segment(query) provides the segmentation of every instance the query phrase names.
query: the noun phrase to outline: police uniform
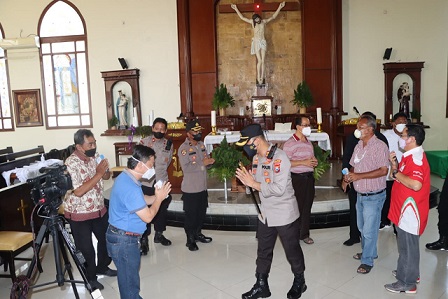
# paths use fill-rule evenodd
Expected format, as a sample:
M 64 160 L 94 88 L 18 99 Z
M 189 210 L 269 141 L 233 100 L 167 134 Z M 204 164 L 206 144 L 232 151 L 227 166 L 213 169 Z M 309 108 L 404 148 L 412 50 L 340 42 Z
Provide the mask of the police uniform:
M 167 170 L 171 162 L 173 154 L 173 148 L 172 143 L 165 138 L 158 139 L 151 135 L 140 140 L 140 144 L 152 148 L 155 152 L 156 156 L 155 169 L 155 179 L 148 182 L 142 182 L 142 189 L 145 195 L 155 195 L 154 186 L 155 182 L 160 180 L 164 182 L 169 181 Z M 161 233 L 166 230 L 167 212 L 168 207 L 172 199 L 171 195 L 162 202 L 162 203 L 157 214 L 152 221 L 156 233 Z M 147 229 L 141 238 L 147 237 L 151 232 L 151 224 L 147 223 Z M 164 240 L 160 243 L 164 245 L 169 245 L 172 243 Z

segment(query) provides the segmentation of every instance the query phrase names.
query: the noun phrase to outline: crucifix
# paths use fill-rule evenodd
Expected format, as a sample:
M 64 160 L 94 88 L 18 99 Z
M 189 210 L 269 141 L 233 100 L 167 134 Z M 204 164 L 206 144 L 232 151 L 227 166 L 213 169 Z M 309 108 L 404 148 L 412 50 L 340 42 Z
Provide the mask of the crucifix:
M 257 66 L 256 64 L 257 73 L 256 82 L 258 86 L 263 86 L 265 83 L 265 58 L 267 47 L 267 43 L 264 36 L 265 28 L 266 24 L 275 19 L 282 9 L 286 11 L 299 10 L 299 2 L 282 2 L 278 4 L 276 3 L 263 3 L 262 0 L 254 0 L 254 4 L 243 4 L 237 5 L 233 4 L 229 5 L 219 5 L 219 13 L 229 13 L 236 12 L 240 19 L 251 25 L 254 33 L 251 46 L 251 54 L 256 56 Z M 261 14 L 267 11 L 274 11 L 274 13 L 269 19 L 262 19 Z M 242 15 L 242 12 L 253 12 L 254 12 L 252 19 L 247 18 Z

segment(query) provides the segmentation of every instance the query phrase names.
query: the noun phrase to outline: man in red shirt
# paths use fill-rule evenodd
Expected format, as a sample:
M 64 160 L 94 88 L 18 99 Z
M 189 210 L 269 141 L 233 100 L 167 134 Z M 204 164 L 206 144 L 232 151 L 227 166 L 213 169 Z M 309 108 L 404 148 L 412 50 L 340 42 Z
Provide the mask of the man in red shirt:
M 386 290 L 396 293 L 417 293 L 416 283 L 419 279 L 419 263 L 420 259 L 419 246 L 419 237 L 424 231 L 427 224 L 429 208 L 430 180 L 430 168 L 424 151 L 422 147 L 425 137 L 425 132 L 422 126 L 418 125 L 410 124 L 403 130 L 399 144 L 400 148 L 406 150 L 399 165 L 395 157 L 395 152 L 391 151 L 390 158 L 391 166 L 390 175 L 395 181 L 392 188 L 391 200 L 391 204 L 388 217 L 396 226 L 397 230 L 397 244 L 399 255 L 397 265 L 397 269 L 392 272 L 398 281 L 385 285 Z

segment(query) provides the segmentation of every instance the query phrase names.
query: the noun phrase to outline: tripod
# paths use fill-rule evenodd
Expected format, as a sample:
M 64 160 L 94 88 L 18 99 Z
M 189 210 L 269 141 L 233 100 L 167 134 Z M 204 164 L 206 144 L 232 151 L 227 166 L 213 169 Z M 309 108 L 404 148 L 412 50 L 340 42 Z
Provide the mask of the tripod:
M 90 292 L 93 299 L 98 299 L 103 298 L 99 289 L 93 290 L 86 277 L 84 264 L 85 260 L 81 252 L 77 250 L 68 233 L 64 226 L 65 220 L 62 216 L 58 215 L 57 209 L 50 206 L 47 206 L 48 216 L 43 222 L 36 239 L 35 246 L 35 254 L 32 260 L 26 276 L 31 279 L 37 262 L 38 269 L 41 274 L 43 272 L 38 260 L 40 251 L 43 241 L 48 234 L 51 234 L 53 241 L 53 246 L 56 271 L 56 280 L 36 285 L 30 286 L 30 288 L 36 288 L 49 285 L 55 283 L 62 287 L 66 282 L 71 284 L 76 298 L 79 299 L 79 295 L 77 290 L 76 283 L 83 283 Z M 81 275 L 83 280 L 81 281 L 74 280 L 71 263 L 70 264 L 66 249 L 67 248 Z M 69 279 L 64 278 L 67 272 Z M 62 260 L 64 264 L 62 266 Z

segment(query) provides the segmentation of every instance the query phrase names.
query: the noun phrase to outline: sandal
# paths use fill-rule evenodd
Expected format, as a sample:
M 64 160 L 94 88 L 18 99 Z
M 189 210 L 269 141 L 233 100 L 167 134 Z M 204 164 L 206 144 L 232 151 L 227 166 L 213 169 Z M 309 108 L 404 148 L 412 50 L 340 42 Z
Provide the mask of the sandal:
M 362 264 L 358 267 L 357 272 L 357 273 L 362 274 L 368 274 L 371 270 L 374 267 L 369 265 L 363 264 Z
M 309 245 L 314 244 L 314 240 L 312 238 L 308 237 L 304 239 L 303 238 L 304 243 L 308 244 Z
M 352 257 L 356 260 L 361 260 L 362 257 L 362 253 L 357 253 Z

